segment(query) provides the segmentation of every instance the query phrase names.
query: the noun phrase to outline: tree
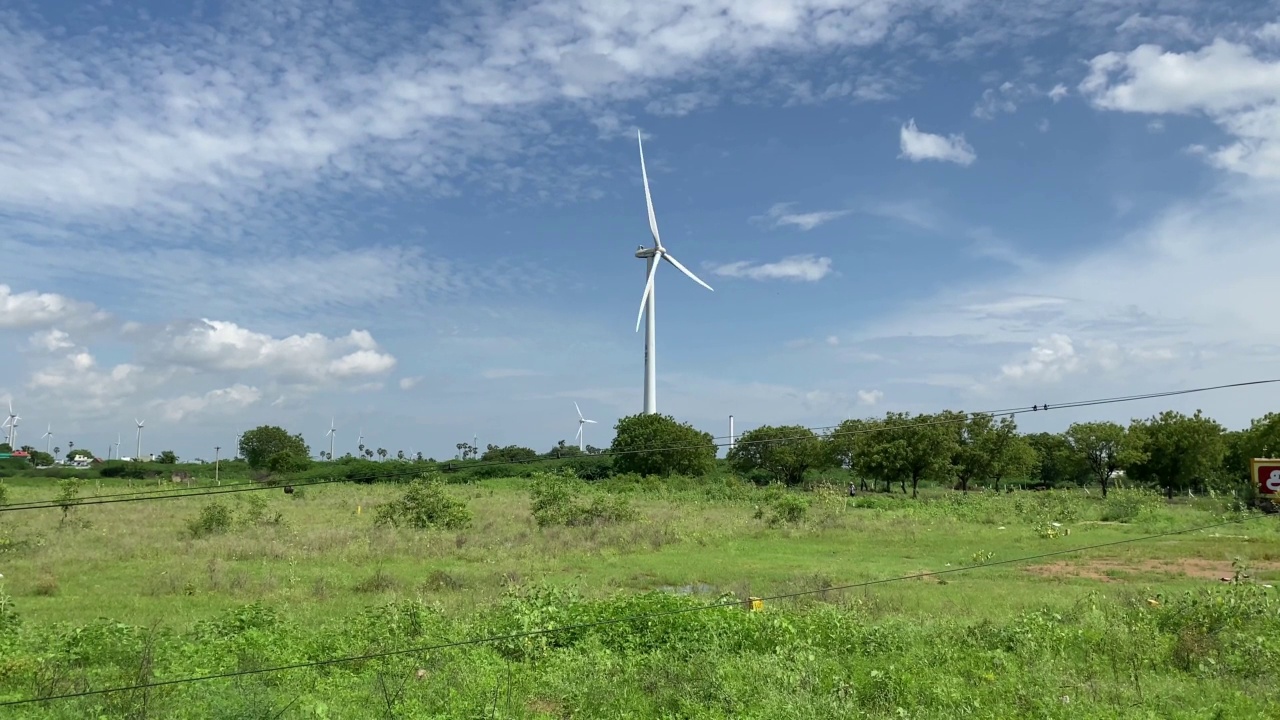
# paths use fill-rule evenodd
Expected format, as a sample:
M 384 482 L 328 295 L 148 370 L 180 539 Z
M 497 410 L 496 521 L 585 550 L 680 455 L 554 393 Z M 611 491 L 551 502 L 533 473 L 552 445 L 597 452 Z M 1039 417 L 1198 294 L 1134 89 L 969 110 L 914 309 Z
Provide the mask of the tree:
M 272 472 L 281 474 L 301 472 L 309 468 L 312 459 L 307 455 L 299 454 L 294 450 L 279 450 L 267 459 L 266 468 Z
M 1085 484 L 1089 479 L 1089 474 L 1081 459 L 1064 436 L 1059 434 L 1043 432 L 1024 436 L 1025 441 L 1036 455 L 1035 476 L 1041 484 L 1050 487 Z
M 245 432 L 241 437 L 239 443 L 239 452 L 245 459 L 250 467 L 256 469 L 268 468 L 268 460 L 281 452 L 292 454 L 305 459 L 310 457 L 309 447 L 300 434 L 291 435 L 281 427 L 268 425 L 264 425 Z
M 714 468 L 717 449 L 711 434 L 697 430 L 687 423 L 679 423 L 670 415 L 638 414 L 619 419 L 615 427 L 615 436 L 611 446 L 616 472 L 667 476 L 675 474 L 694 476 L 706 474 Z
M 1225 449 L 1222 426 L 1198 410 L 1191 416 L 1173 411 L 1166 411 L 1148 420 L 1136 420 L 1131 423 L 1129 433 L 1133 441 L 1134 458 L 1126 469 L 1127 474 L 1140 482 L 1144 482 L 1163 488 L 1169 498 L 1176 492 L 1190 489 L 1206 481 L 1221 465 Z
M 23 447 L 29 454 L 31 464 L 37 467 L 46 467 L 54 464 L 54 458 L 51 454 L 28 447 Z
M 516 445 L 510 445 L 502 447 L 493 444 L 489 444 L 480 459 L 485 462 L 500 462 L 511 463 L 528 462 L 538 459 L 538 454 L 533 449 Z
M 887 492 L 892 482 L 897 481 L 905 494 L 907 481 L 911 482 L 913 498 L 917 496 L 919 481 L 926 479 L 942 479 L 951 471 L 951 462 L 955 452 L 956 432 L 949 422 L 950 415 L 916 415 L 890 412 L 886 414 L 885 419 L 868 428 L 875 430 L 866 434 L 868 440 L 858 462 L 858 467 L 870 477 L 885 483 Z
M 727 461 L 734 471 L 744 475 L 759 471 L 767 473 L 774 479 L 789 485 L 797 485 L 803 482 L 807 469 L 820 467 L 827 462 L 827 453 L 822 441 L 813 431 L 803 426 L 794 426 L 762 426 L 742 434 L 728 454 Z
M 1025 436 L 1016 433 L 1016 425 L 1011 417 L 1000 420 L 996 430 L 997 439 L 991 477 L 998 491 L 1002 480 L 1015 477 L 1025 478 L 1032 477 L 1039 471 L 1039 456 Z
M 91 460 L 95 457 L 92 452 L 83 448 L 78 448 L 69 451 L 65 457 L 69 460 L 73 460 L 82 457 Z
M 546 453 L 542 456 L 546 458 L 561 458 L 578 456 L 583 454 L 581 450 L 575 445 L 571 445 L 562 439 Z
M 857 476 L 865 490 L 868 479 L 878 480 L 878 477 L 870 474 L 865 462 L 868 451 L 874 441 L 871 436 L 872 432 L 879 424 L 877 420 L 849 419 L 842 422 L 824 438 L 828 464 L 846 469 Z
M 953 471 L 962 491 L 968 493 L 970 482 L 988 478 L 994 475 L 994 469 L 997 459 L 997 442 L 995 425 L 991 416 L 986 414 L 975 414 L 951 427 L 954 433 L 954 446 L 952 460 Z
M 0 444 L 0 453 L 12 453 L 13 450 L 10 444 L 6 442 Z
M 1111 476 L 1118 470 L 1141 459 L 1123 426 L 1113 422 L 1086 422 L 1071 424 L 1064 434 L 1065 439 L 1100 486 L 1103 497 L 1107 496 Z
M 156 462 L 162 464 L 175 464 L 178 462 L 178 458 L 172 450 L 164 450 L 156 457 Z

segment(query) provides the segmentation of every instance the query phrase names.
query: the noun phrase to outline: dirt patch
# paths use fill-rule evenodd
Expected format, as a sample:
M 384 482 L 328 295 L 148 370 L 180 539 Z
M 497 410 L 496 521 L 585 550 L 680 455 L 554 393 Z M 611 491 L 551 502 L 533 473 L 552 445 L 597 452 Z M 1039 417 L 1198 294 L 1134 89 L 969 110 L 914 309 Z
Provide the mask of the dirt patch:
M 1161 574 L 1171 576 L 1179 576 L 1210 580 L 1231 579 L 1234 571 L 1231 561 L 1184 558 L 1169 560 L 1146 560 L 1130 562 L 1110 560 L 1099 560 L 1080 562 L 1061 561 L 1027 567 L 1027 572 L 1044 577 L 1059 578 L 1074 577 L 1108 582 L 1128 579 L 1124 576 L 1143 574 Z M 1250 574 L 1268 571 L 1280 570 L 1280 562 L 1250 562 L 1245 564 Z

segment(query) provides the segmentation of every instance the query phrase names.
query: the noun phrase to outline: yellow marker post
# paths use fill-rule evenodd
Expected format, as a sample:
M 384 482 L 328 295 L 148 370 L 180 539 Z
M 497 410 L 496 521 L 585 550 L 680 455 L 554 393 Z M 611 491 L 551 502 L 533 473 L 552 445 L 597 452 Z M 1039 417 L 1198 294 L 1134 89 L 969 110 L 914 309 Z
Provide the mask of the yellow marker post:
M 357 516 L 361 515 L 361 507 L 359 504 L 357 507 Z
M 764 602 L 761 598 L 753 596 L 748 597 L 748 609 L 753 612 L 762 610 L 764 606 Z

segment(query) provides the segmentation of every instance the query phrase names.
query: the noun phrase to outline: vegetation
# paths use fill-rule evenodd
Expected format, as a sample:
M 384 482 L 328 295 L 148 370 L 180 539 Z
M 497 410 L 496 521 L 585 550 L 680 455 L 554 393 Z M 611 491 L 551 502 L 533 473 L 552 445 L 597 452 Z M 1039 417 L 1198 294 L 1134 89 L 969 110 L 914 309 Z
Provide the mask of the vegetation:
M 291 435 L 284 429 L 277 426 L 263 425 L 242 434 L 239 443 L 239 453 L 247 462 L 250 468 L 267 469 L 271 463 L 280 466 L 288 466 L 305 462 L 310 456 L 309 448 L 300 434 Z
M 41 719 L 93 717 L 511 717 L 982 717 L 1280 717 L 1280 525 L 1248 507 L 1247 459 L 1280 451 L 1280 416 L 1269 415 L 1231 433 L 1201 414 L 1164 413 L 1129 424 L 1080 423 L 1060 433 L 1019 434 L 1012 418 L 945 413 L 850 420 L 823 436 L 795 427 L 758 427 L 718 462 L 711 436 L 663 415 L 623 418 L 611 453 L 495 447 L 444 463 L 373 449 L 325 463 L 271 461 L 277 457 L 307 460 L 305 443 L 280 428 L 257 428 L 238 458 L 221 463 L 221 481 L 264 483 L 230 498 L 189 497 L 100 505 L 86 503 L 139 482 L 168 483 L 176 464 L 111 461 L 87 469 L 37 468 L 23 458 L 0 463 L 0 503 L 47 502 L 50 508 L 0 514 L 0 701 L 379 653 L 488 637 L 502 640 L 202 682 L 4 708 L 6 717 Z M 192 490 L 196 494 L 213 483 L 213 465 L 187 464 Z M 1095 549 L 1028 562 L 1001 562 L 1086 546 Z M 786 595 L 751 612 L 743 600 Z M 308 479 L 359 480 L 306 487 Z M 846 483 L 880 490 L 850 495 Z
M 671 416 L 655 414 L 637 414 L 620 419 L 615 427 L 615 437 L 610 449 L 616 472 L 663 476 L 678 475 L 698 476 L 710 472 L 714 465 L 717 447 L 711 434 L 697 430 L 687 423 L 680 423 Z

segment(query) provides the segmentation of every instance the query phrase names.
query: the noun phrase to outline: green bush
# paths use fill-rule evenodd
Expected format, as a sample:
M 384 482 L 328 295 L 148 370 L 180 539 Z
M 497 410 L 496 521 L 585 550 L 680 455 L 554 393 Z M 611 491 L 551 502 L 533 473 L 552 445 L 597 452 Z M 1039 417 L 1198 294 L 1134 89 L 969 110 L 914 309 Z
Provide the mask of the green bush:
M 638 514 L 625 497 L 594 492 L 586 503 L 582 502 L 581 497 L 585 488 L 584 484 L 571 470 L 563 468 L 557 471 L 536 473 L 531 484 L 531 512 L 538 527 L 554 526 L 577 526 L 601 523 L 630 521 L 637 518 Z
M 754 516 L 757 519 L 764 519 L 770 527 L 775 527 L 785 524 L 797 524 L 804 520 L 808 512 L 809 502 L 805 497 L 792 493 L 783 493 L 767 504 L 770 510 L 766 519 L 765 506 L 757 506 Z
M 439 528 L 452 530 L 467 528 L 472 520 L 472 514 L 463 501 L 449 497 L 445 492 L 442 480 L 437 473 L 424 473 L 412 481 L 401 498 L 384 504 L 377 508 L 375 522 L 395 526 L 405 526 L 417 529 Z
M 233 515 L 231 509 L 224 503 L 220 501 L 213 501 L 204 506 L 197 517 L 188 522 L 188 531 L 193 538 L 200 538 L 210 535 L 224 533 L 231 529 L 233 522 Z

